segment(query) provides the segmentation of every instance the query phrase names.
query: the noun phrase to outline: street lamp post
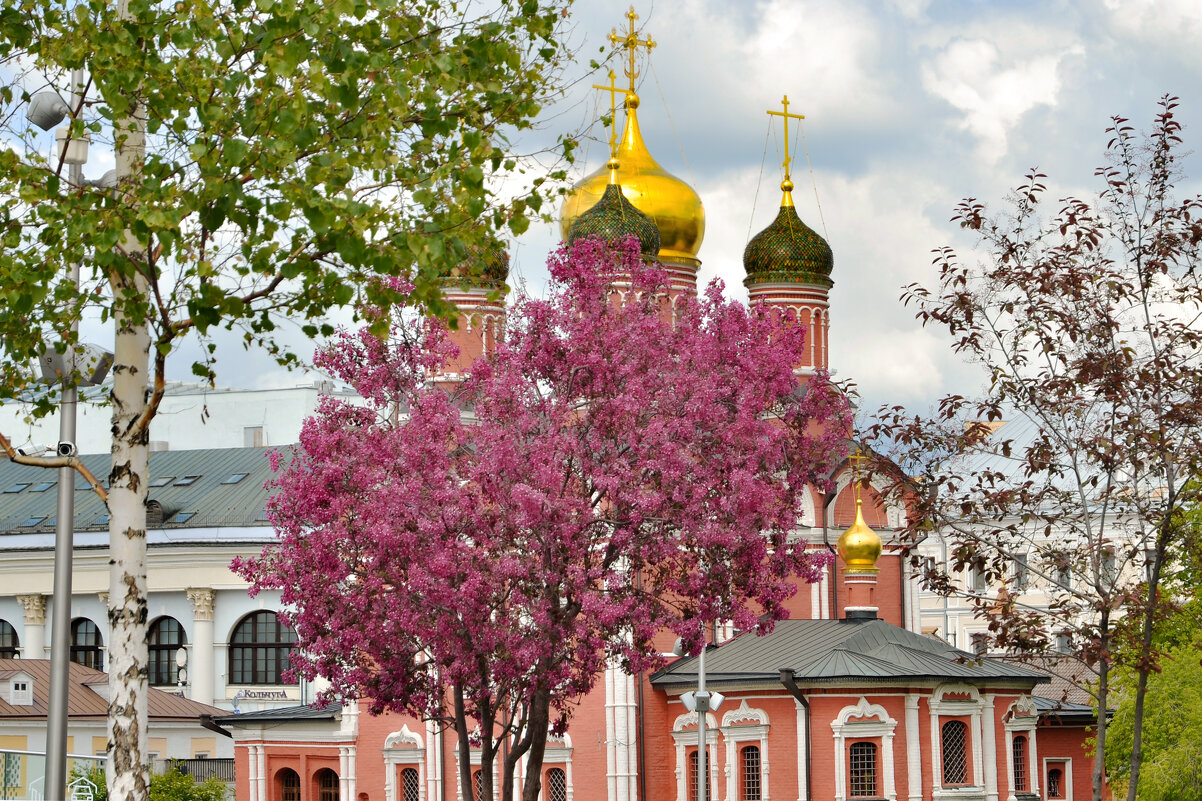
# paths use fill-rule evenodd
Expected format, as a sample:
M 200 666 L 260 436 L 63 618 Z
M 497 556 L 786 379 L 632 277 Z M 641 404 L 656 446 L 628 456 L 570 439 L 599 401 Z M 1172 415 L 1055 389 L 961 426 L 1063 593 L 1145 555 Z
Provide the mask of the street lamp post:
M 698 660 L 698 689 L 694 692 L 683 693 L 681 699 L 687 709 L 697 713 L 698 721 L 698 762 L 696 795 L 697 801 L 708 801 L 708 790 L 707 713 L 717 711 L 725 699 L 721 693 L 709 693 L 706 688 L 706 672 L 705 661 L 707 645 L 703 627 L 703 645 Z M 674 650 L 677 655 L 683 655 L 683 648 L 679 639 Z
M 66 773 L 68 716 L 75 475 L 74 467 L 59 467 L 55 537 L 50 688 L 46 748 L 45 798 L 60 799 L 66 797 L 67 777 Z M 91 385 L 102 382 L 112 358 L 89 347 L 83 359 L 79 357 L 85 350 L 74 343 L 59 368 L 55 371 L 57 356 L 49 352 L 43 360 L 43 378 L 49 382 L 57 374 L 62 383 L 58 456 L 76 456 L 76 409 L 79 384 Z M 49 130 L 60 123 L 82 99 L 83 71 L 77 68 L 71 76 L 71 106 L 52 92 L 40 93 L 33 98 L 26 116 L 38 127 Z M 68 166 L 68 183 L 74 189 L 84 186 L 83 167 L 87 157 L 86 141 L 72 140 L 69 135 L 57 138 L 62 149 L 61 157 Z M 69 266 L 69 280 L 75 287 L 79 284 L 80 265 L 76 262 Z M 76 343 L 79 323 L 76 318 L 70 325 L 69 342 Z

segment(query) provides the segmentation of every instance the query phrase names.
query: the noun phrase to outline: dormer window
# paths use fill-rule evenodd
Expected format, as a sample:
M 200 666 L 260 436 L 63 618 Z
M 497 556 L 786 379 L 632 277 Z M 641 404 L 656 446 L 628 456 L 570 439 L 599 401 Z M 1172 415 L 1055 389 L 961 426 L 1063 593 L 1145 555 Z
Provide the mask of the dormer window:
M 13 706 L 31 706 L 33 703 L 32 680 L 25 676 L 20 676 L 10 680 L 9 704 Z

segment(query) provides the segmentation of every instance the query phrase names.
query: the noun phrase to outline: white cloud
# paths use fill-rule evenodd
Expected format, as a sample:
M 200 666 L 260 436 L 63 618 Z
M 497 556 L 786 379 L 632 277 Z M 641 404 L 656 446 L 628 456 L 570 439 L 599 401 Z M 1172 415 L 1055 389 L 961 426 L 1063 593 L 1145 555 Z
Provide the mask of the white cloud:
M 924 63 L 922 71 L 923 86 L 928 92 L 945 100 L 962 113 L 959 127 L 977 137 L 980 156 L 994 164 L 1007 154 L 1009 136 L 1025 113 L 1039 105 L 1055 106 L 1062 86 L 1058 70 L 1066 56 L 1083 54 L 1083 48 L 1076 44 L 1053 52 L 1036 55 L 1023 52 L 1004 52 L 993 42 L 983 38 L 953 40 Z

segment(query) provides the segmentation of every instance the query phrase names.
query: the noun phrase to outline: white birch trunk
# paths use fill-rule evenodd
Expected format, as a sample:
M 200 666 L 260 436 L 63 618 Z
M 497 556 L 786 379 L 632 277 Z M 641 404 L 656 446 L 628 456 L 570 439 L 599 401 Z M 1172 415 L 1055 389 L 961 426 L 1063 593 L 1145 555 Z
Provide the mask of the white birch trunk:
M 107 787 L 109 801 L 147 801 L 149 794 L 149 768 L 147 755 L 148 680 L 146 541 L 146 506 L 148 471 L 148 423 L 142 419 L 148 400 L 150 337 L 145 313 L 123 313 L 121 296 L 127 293 L 146 299 L 147 283 L 140 275 L 135 279 L 115 279 L 112 283 L 116 301 L 112 404 L 112 464 L 109 478 L 110 548 L 108 675 L 109 679 Z M 133 102 L 129 117 L 121 121 L 116 136 L 116 164 L 119 192 L 126 192 L 140 180 L 145 149 L 144 114 L 138 87 L 129 87 Z M 128 259 L 145 265 L 147 248 L 128 230 L 121 245 Z M 118 0 L 118 17 L 128 18 L 128 0 Z

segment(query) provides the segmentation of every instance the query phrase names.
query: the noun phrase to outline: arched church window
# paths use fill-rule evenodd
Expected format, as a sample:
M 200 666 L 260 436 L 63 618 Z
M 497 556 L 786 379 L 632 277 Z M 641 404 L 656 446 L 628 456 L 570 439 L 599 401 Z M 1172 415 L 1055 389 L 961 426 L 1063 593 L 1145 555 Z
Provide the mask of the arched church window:
M 849 774 L 848 791 L 850 797 L 877 797 L 877 745 L 872 742 L 855 742 L 850 745 L 848 758 Z
M 71 644 L 70 653 L 71 661 L 98 670 L 103 670 L 103 644 L 99 630 L 91 620 L 84 618 L 78 618 L 71 623 Z
M 741 775 L 742 801 L 761 801 L 761 756 L 759 746 L 749 745 L 742 748 L 740 752 L 741 762 L 740 767 Z
M 179 669 L 176 661 L 179 650 L 186 642 L 182 626 L 175 618 L 165 616 L 157 619 L 151 624 L 149 632 L 149 681 L 152 686 L 164 686 L 178 684 Z
M 1063 783 L 1063 771 L 1059 768 L 1053 768 L 1048 771 L 1047 783 L 1048 797 L 1052 799 L 1057 799 L 1064 798 Z
M 406 768 L 401 771 L 403 801 L 419 801 L 420 791 L 419 775 L 417 770 L 413 768 Z
M 289 657 L 297 640 L 296 631 L 280 622 L 274 611 L 257 611 L 246 616 L 235 626 L 231 638 L 229 652 L 229 684 L 255 684 L 278 685 L 284 683 L 283 675 L 289 668 Z
M 943 785 L 962 785 L 967 784 L 968 773 L 967 754 L 967 725 L 961 720 L 951 720 L 944 723 L 941 728 L 942 780 Z
M 1027 773 L 1027 738 L 1023 735 L 1014 735 L 1012 742 L 1012 752 L 1014 787 L 1015 792 L 1026 792 L 1028 788 Z
M 547 772 L 547 785 L 546 796 L 547 801 L 566 801 L 567 797 L 567 792 L 566 775 L 564 770 L 555 766 Z
M 0 659 L 14 659 L 19 657 L 19 640 L 15 629 L 11 624 L 4 620 L 0 620 Z
M 688 769 L 688 801 L 698 801 L 699 777 L 698 765 L 699 761 L 697 749 L 693 749 L 689 754 Z M 707 801 L 713 801 L 710 782 L 709 771 L 707 768 L 705 779 L 705 793 Z
M 290 768 L 284 768 L 277 775 L 277 780 L 279 787 L 279 797 L 280 801 L 300 801 L 300 793 L 301 787 L 299 774 Z
M 317 772 L 316 777 L 316 781 L 318 793 L 317 801 L 339 801 L 339 777 L 332 769 L 324 768 Z

